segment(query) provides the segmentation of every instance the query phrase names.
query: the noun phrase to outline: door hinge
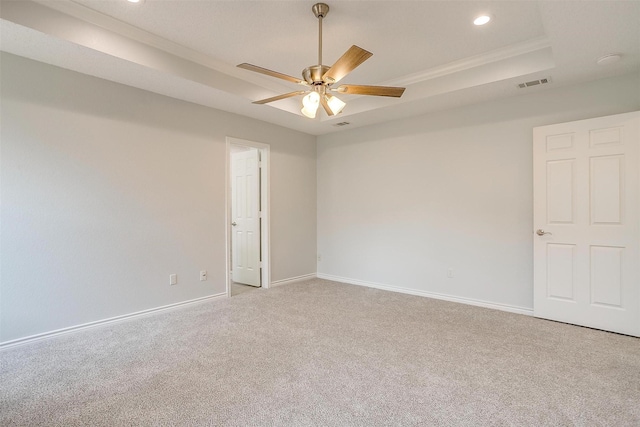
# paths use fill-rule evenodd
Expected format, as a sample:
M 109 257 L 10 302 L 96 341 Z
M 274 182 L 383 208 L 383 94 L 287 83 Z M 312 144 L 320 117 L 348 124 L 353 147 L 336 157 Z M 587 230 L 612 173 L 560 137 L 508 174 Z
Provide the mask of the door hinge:
M 261 260 L 259 263 L 259 268 L 263 268 L 263 263 Z

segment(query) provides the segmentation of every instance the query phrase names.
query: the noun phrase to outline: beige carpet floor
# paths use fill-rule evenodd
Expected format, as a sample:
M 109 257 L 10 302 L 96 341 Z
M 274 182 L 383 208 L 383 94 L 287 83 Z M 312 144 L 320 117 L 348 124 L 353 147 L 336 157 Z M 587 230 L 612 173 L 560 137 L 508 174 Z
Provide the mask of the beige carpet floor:
M 238 295 L 243 293 L 250 292 L 261 289 L 260 287 L 256 287 L 248 285 L 232 282 L 231 285 L 231 295 L 234 296 Z
M 224 426 L 640 426 L 640 339 L 487 309 L 320 280 L 243 293 L 230 299 L 209 302 L 0 351 L 0 426 L 132 426 L 137 425 Z

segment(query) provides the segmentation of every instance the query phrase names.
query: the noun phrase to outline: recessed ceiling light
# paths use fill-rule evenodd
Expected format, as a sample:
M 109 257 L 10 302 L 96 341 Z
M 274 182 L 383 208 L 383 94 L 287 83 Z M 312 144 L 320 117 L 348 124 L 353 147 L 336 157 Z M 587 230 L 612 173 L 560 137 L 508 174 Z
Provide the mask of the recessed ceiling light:
M 611 53 L 613 54 L 608 54 L 601 57 L 597 59 L 597 64 L 600 65 L 608 65 L 617 62 L 621 59 L 622 55 L 617 53 Z
M 143 0 L 127 0 L 128 2 L 133 3 L 142 3 L 145 1 Z
M 476 17 L 473 22 L 475 25 L 479 26 L 487 24 L 491 19 L 491 17 L 487 15 L 481 15 L 477 17 Z

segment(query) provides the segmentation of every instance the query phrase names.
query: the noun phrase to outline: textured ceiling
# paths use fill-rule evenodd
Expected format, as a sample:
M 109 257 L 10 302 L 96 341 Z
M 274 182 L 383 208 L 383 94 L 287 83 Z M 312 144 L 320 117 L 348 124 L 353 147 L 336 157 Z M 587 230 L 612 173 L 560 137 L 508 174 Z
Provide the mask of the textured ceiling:
M 141 4 L 131 4 L 123 0 L 2 1 L 0 47 L 4 51 L 196 103 L 235 112 L 313 134 L 336 131 L 335 122 L 348 121 L 355 127 L 468 103 L 542 90 L 546 87 L 517 89 L 518 82 L 551 76 L 551 88 L 640 70 L 640 1 L 470 1 L 333 1 L 323 27 L 323 63 L 330 66 L 353 43 L 375 54 L 340 83 L 404 85 L 408 88 L 401 99 L 346 96 L 347 106 L 341 115 L 330 119 L 321 111 L 315 121 L 301 116 L 298 97 L 260 106 L 250 101 L 298 89 L 295 85 L 234 67 L 239 63 L 247 62 L 298 77 L 302 69 L 317 62 L 317 21 L 311 11 L 312 1 L 184 1 L 148 0 Z M 623 61 L 606 67 L 595 65 L 596 58 L 611 52 L 623 53 Z M 473 26 L 472 19 L 480 13 L 489 13 L 494 19 L 484 27 Z

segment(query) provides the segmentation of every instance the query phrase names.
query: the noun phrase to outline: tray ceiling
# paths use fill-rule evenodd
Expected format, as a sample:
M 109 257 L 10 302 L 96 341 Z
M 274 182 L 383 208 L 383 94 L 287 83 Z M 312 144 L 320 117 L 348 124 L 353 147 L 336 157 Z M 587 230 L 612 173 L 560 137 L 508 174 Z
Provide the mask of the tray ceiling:
M 317 60 L 317 22 L 311 11 L 312 1 L 173 1 L 147 0 L 138 5 L 122 0 L 3 1 L 0 10 L 0 50 L 179 99 L 229 111 L 317 135 L 502 97 L 511 96 L 640 70 L 640 1 L 545 2 L 525 1 L 375 1 L 371 2 L 329 1 L 331 10 L 323 25 L 323 62 L 329 66 L 353 43 L 375 54 L 340 83 L 407 86 L 402 99 L 346 96 L 347 108 L 338 116 L 329 118 L 322 112 L 314 121 L 300 115 L 300 98 L 287 99 L 267 105 L 252 105 L 252 101 L 296 90 L 297 86 L 234 67 L 244 61 L 295 76 Z M 622 53 L 622 61 L 606 66 L 597 66 L 596 59 L 611 52 Z M 517 83 L 551 77 L 551 84 L 518 90 Z M 473 26 L 473 18 L 483 12 L 492 15 L 492 22 L 482 27 Z M 335 127 L 335 123 L 349 121 L 351 126 Z

